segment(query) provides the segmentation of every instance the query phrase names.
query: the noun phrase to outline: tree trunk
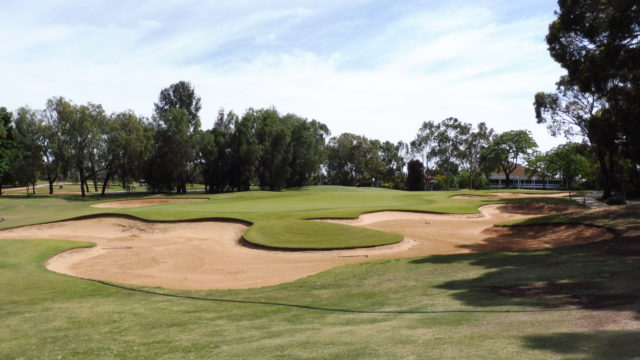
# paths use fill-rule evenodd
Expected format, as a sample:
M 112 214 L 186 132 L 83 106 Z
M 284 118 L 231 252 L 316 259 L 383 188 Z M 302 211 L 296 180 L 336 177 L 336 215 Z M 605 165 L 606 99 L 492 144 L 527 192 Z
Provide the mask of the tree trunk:
M 505 181 L 506 183 L 505 188 L 510 188 L 510 173 L 506 172 L 505 173 Z
M 2 196 L 2 184 L 0 181 L 0 196 Z
M 54 193 L 54 189 L 53 184 L 56 180 L 57 179 L 57 175 L 54 177 L 52 178 L 48 173 L 47 178 L 49 185 L 49 195 L 53 195 Z
M 104 197 L 105 196 L 105 192 L 109 181 L 111 176 L 111 172 L 107 171 L 106 175 L 105 173 L 105 178 L 102 186 L 101 195 L 102 196 Z
M 82 167 L 79 167 L 80 184 L 81 192 L 81 196 L 84 197 L 85 197 L 85 183 L 84 172 Z

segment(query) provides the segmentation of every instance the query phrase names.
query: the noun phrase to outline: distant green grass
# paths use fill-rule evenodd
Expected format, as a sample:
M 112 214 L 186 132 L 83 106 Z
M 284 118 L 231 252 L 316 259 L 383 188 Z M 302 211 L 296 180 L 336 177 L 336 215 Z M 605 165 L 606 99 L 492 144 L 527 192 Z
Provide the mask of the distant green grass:
M 488 195 L 490 191 L 411 192 L 374 188 L 359 188 L 335 186 L 313 186 L 279 192 L 253 191 L 210 195 L 200 194 L 190 194 L 171 197 L 178 198 L 207 197 L 210 201 L 172 204 L 126 209 L 113 209 L 91 208 L 90 205 L 99 202 L 148 197 L 137 194 L 115 194 L 104 198 L 93 194 L 83 199 L 76 195 L 59 196 L 11 197 L 0 198 L 0 213 L 4 220 L 0 224 L 1 228 L 68 219 L 74 217 L 92 214 L 110 213 L 125 214 L 148 220 L 186 220 L 206 218 L 232 218 L 250 222 L 259 227 L 260 238 L 263 244 L 307 244 L 313 249 L 329 239 L 320 233 L 309 232 L 300 238 L 287 238 L 280 233 L 287 225 L 273 220 L 290 221 L 314 218 L 354 218 L 366 212 L 389 210 L 409 210 L 442 213 L 477 213 L 479 206 L 496 202 L 537 201 L 572 204 L 577 204 L 569 199 L 541 198 L 537 200 L 525 199 L 495 200 L 465 199 L 450 199 L 457 194 Z M 332 244 L 351 244 L 360 243 L 366 246 L 373 244 L 389 244 L 397 241 L 397 237 L 373 230 L 365 237 L 360 229 L 333 224 L 313 225 L 323 227 L 323 232 L 332 233 Z M 297 223 L 293 222 L 288 228 L 294 229 Z M 265 236 L 275 236 L 281 234 L 269 241 Z M 257 236 L 249 236 L 247 240 L 253 241 Z M 293 231 L 290 236 L 298 236 Z

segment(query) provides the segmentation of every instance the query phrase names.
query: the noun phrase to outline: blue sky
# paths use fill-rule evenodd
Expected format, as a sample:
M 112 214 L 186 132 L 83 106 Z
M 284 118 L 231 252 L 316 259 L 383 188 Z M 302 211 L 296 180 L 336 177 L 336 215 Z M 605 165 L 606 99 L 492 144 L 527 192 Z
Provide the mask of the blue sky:
M 484 121 L 497 130 L 530 129 L 544 150 L 564 141 L 548 136 L 544 127 L 536 124 L 532 104 L 536 91 L 551 91 L 562 70 L 548 55 L 544 38 L 549 23 L 554 19 L 555 1 L 535 0 L 505 1 L 501 0 L 403 1 L 371 0 L 334 1 L 278 0 L 195 1 L 4 1 L 0 21 L 0 75 L 4 81 L 0 91 L 0 105 L 13 109 L 25 105 L 41 109 L 49 97 L 62 95 L 77 103 L 100 102 L 109 112 L 130 109 L 149 117 L 160 90 L 178 80 L 190 80 L 203 100 L 202 118 L 205 129 L 210 127 L 219 107 L 242 113 L 246 108 L 275 106 L 282 112 L 291 112 L 326 123 L 335 135 L 346 131 L 384 140 L 412 140 L 422 121 L 443 119 L 452 116 L 473 124 Z

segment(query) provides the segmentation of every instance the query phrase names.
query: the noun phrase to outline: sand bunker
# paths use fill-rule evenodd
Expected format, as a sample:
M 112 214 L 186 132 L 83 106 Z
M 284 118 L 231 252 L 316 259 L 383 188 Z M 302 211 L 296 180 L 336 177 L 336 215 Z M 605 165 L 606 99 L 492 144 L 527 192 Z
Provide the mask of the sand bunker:
M 220 289 L 260 287 L 288 282 L 344 264 L 381 259 L 474 252 L 545 248 L 605 240 L 613 236 L 605 229 L 583 226 L 558 226 L 499 228 L 492 227 L 496 223 L 525 218 L 532 215 L 508 211 L 519 210 L 506 205 L 488 205 L 481 208 L 481 214 L 461 215 L 445 215 L 402 212 L 382 212 L 367 214 L 352 220 L 325 220 L 332 222 L 347 224 L 403 234 L 406 240 L 398 244 L 366 249 L 292 252 L 258 249 L 242 246 L 239 241 L 247 226 L 239 223 L 209 221 L 160 223 L 146 222 L 120 217 L 104 217 L 30 226 L 0 231 L 0 238 L 63 239 L 94 242 L 97 246 L 64 252 L 50 259 L 46 265 L 50 270 L 79 277 L 138 285 L 157 286 L 176 289 Z M 566 210 L 557 207 L 555 211 Z
M 151 199 L 147 199 L 125 200 L 109 202 L 104 202 L 91 205 L 91 207 L 98 208 L 132 208 L 175 203 L 194 202 L 206 201 L 209 199 L 200 198 L 196 198 L 188 199 L 184 198 L 178 199 L 155 198 Z

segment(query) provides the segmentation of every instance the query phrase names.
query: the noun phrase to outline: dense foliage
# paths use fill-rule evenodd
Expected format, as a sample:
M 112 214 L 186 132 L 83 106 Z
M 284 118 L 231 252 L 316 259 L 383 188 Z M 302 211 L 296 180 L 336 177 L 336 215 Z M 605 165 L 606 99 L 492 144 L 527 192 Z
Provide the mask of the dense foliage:
M 592 147 L 600 172 L 599 181 L 604 189 L 604 198 L 610 198 L 614 193 L 636 195 L 640 192 L 640 4 L 636 1 L 613 0 L 560 0 L 556 19 L 549 27 L 547 38 L 550 54 L 567 72 L 557 83 L 557 93 L 537 93 L 534 102 L 538 123 L 547 123 L 552 134 L 579 135 Z

